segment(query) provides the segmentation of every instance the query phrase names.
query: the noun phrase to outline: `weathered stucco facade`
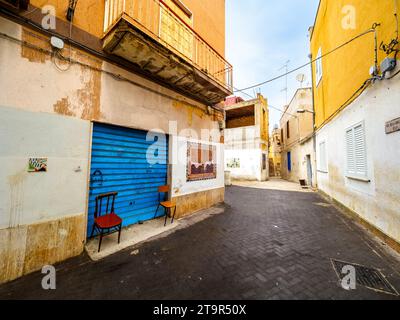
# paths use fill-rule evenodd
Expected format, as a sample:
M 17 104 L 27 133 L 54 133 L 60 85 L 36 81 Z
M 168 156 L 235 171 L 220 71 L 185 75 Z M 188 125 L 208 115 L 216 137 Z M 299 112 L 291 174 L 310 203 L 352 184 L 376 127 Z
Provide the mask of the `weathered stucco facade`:
M 244 180 L 253 180 L 264 181 L 268 179 L 269 175 L 268 162 L 269 130 L 268 107 L 267 101 L 260 93 L 256 99 L 237 103 L 225 107 L 226 115 L 225 144 L 225 170 L 230 171 L 231 179 Z
M 92 46 L 94 51 L 66 42 L 61 54 L 68 59 L 60 59 L 57 52 L 51 47 L 49 34 L 0 16 L 0 139 L 0 270 L 0 283 L 14 279 L 22 275 L 82 253 L 86 239 L 92 137 L 93 123 L 103 123 L 147 131 L 163 132 L 169 136 L 169 156 L 168 181 L 171 187 L 171 199 L 176 202 L 178 218 L 224 201 L 224 178 L 223 147 L 220 129 L 224 114 L 207 104 L 143 74 L 134 66 L 99 53 L 103 29 L 104 1 L 95 1 L 90 10 L 78 6 L 73 23 L 72 33 L 78 43 Z M 215 145 L 218 159 L 215 179 L 188 182 L 186 178 L 186 164 L 175 160 L 180 158 L 187 159 L 187 141 Z M 225 27 L 223 22 L 210 17 L 208 28 L 214 27 L 218 30 L 209 40 L 220 54 L 224 55 Z M 57 32 L 69 34 L 68 30 L 63 29 L 67 23 L 63 15 L 69 1 L 48 1 L 57 8 Z M 28 158 L 47 158 L 47 172 L 28 173 Z M 200 9 L 191 8 L 194 16 L 198 15 L 203 23 L 198 27 L 200 32 L 207 38 L 204 24 L 210 16 L 206 9 L 211 2 L 201 4 Z M 41 15 L 40 9 L 32 9 L 32 19 L 40 21 Z M 224 1 L 217 1 L 212 5 L 219 10 L 224 10 Z M 225 17 L 224 12 L 218 12 L 220 17 Z M 37 1 L 30 1 L 35 6 Z
M 346 208 L 355 217 L 398 250 L 400 241 L 400 190 L 399 186 L 400 150 L 400 131 L 387 131 L 386 125 L 399 117 L 400 85 L 398 53 L 399 45 L 384 49 L 386 45 L 398 41 L 399 20 L 395 17 L 400 6 L 400 1 L 353 0 L 349 9 L 347 1 L 330 1 L 322 0 L 311 37 L 311 49 L 313 58 L 317 57 L 319 51 L 323 54 L 363 33 L 364 35 L 345 46 L 340 50 L 321 59 L 317 72 L 317 64 L 313 64 L 313 80 L 316 117 L 316 142 L 318 165 L 318 188 Z M 388 57 L 398 62 L 396 68 L 387 72 L 380 65 Z M 342 23 L 329 23 L 329 21 L 342 21 Z M 374 36 L 376 36 L 376 49 Z
M 277 125 L 276 125 L 271 134 L 270 140 L 269 151 L 269 176 L 272 177 L 280 177 L 281 175 L 281 160 L 282 162 L 281 154 L 282 150 L 281 137 L 281 131 Z
M 295 182 L 299 182 L 299 180 L 305 180 L 309 186 L 316 186 L 315 152 L 314 148 L 313 121 L 312 92 L 310 87 L 302 89 L 298 89 L 290 103 L 285 110 L 280 122 L 281 130 L 282 157 L 281 162 L 281 174 L 282 178 Z

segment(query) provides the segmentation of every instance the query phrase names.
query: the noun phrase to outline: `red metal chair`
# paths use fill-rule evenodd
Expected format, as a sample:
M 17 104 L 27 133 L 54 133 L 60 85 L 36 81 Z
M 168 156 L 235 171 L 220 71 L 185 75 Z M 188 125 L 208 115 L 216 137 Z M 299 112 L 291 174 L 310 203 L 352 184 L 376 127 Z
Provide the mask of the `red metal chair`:
M 176 212 L 176 204 L 171 201 L 161 201 L 161 193 L 166 193 L 167 195 L 170 191 L 170 187 L 167 185 L 163 186 L 158 187 L 158 203 L 159 201 L 154 217 L 154 219 L 157 215 L 157 213 L 160 206 L 164 207 L 165 219 L 164 226 L 166 226 L 166 224 L 168 216 L 172 217 L 171 218 L 171 224 L 173 223 Z M 174 210 L 173 216 L 172 214 L 171 216 L 172 210 L 173 208 Z
M 120 243 L 120 239 L 122 226 L 122 220 L 119 216 L 115 214 L 114 209 L 115 200 L 118 193 L 116 192 L 112 192 L 110 193 L 102 194 L 96 197 L 96 205 L 94 215 L 94 222 L 92 230 L 91 237 L 92 239 L 95 229 L 100 233 L 100 237 L 98 251 L 99 253 L 100 251 L 102 240 L 104 235 L 108 235 L 115 232 L 118 232 L 118 243 Z M 102 203 L 106 201 L 106 205 L 104 207 Z M 105 208 L 104 216 L 102 211 Z

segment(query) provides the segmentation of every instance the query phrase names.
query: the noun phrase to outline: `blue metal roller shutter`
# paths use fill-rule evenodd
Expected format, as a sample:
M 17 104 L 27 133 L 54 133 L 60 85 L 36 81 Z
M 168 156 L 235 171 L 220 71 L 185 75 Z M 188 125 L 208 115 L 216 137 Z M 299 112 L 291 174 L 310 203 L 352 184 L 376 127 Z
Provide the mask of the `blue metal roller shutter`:
M 92 229 L 94 219 L 95 199 L 97 195 L 109 192 L 118 192 L 114 210 L 123 220 L 123 226 L 131 225 L 141 221 L 145 221 L 153 218 L 158 204 L 158 186 L 167 184 L 168 141 L 158 149 L 157 159 L 162 160 L 162 164 L 149 164 L 146 158 L 148 147 L 152 145 L 155 141 L 146 141 L 147 132 L 121 127 L 94 123 L 93 130 L 89 200 L 88 217 L 88 237 Z

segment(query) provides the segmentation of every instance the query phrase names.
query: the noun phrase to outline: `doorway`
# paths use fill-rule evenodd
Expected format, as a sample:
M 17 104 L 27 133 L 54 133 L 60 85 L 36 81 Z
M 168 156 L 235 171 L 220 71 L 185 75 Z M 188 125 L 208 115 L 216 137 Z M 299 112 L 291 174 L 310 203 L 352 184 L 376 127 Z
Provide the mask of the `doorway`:
M 306 157 L 307 163 L 307 174 L 308 180 L 307 178 L 308 182 L 307 180 L 309 186 L 312 186 L 312 177 L 313 175 L 312 170 L 311 155 L 307 155 Z

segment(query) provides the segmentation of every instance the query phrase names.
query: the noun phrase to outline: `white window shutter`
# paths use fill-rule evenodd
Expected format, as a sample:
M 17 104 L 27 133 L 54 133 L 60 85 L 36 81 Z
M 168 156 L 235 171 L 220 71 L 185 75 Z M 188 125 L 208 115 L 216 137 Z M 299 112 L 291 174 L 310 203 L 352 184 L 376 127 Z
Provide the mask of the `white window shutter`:
M 354 175 L 356 172 L 356 168 L 355 170 L 356 164 L 355 166 L 354 151 L 354 140 L 353 129 L 350 129 L 346 131 L 346 140 L 347 152 L 346 157 L 347 155 L 347 170 L 349 175 Z
M 365 132 L 364 123 L 360 123 L 350 128 L 346 131 L 346 152 L 347 172 L 348 176 L 353 177 L 357 177 L 366 178 L 368 174 L 367 171 L 367 159 L 365 137 Z
M 327 171 L 326 152 L 326 145 L 325 141 L 324 141 L 319 144 L 319 153 L 320 151 L 319 158 L 319 166 L 320 170 L 325 172 Z
M 316 59 L 316 86 L 318 86 L 322 78 L 322 48 L 319 48 Z
M 356 174 L 362 176 L 366 176 L 367 174 L 366 148 L 365 143 L 365 135 L 364 128 L 363 124 L 361 124 L 355 127 L 354 128 L 354 142 L 355 154 L 356 170 Z

